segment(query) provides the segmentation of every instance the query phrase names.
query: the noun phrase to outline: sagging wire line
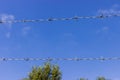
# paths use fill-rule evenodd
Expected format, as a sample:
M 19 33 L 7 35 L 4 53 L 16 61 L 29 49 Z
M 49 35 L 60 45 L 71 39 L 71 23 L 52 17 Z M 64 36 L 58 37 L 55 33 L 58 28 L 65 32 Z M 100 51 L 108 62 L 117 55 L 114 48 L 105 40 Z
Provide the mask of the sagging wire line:
M 111 57 L 105 58 L 105 57 L 91 58 L 79 58 L 75 57 L 77 58 L 0 58 L 0 61 L 96 61 L 94 60 L 103 61 L 107 61 L 116 60 L 120 60 L 120 57 Z
M 58 21 L 64 21 L 73 20 L 86 19 L 101 19 L 113 17 L 120 17 L 120 14 L 111 14 L 107 15 L 101 14 L 102 15 L 94 16 L 76 16 L 68 18 L 53 18 L 41 19 L 27 20 L 0 20 L 0 24 L 5 23 L 20 23 L 33 22 L 45 22 Z

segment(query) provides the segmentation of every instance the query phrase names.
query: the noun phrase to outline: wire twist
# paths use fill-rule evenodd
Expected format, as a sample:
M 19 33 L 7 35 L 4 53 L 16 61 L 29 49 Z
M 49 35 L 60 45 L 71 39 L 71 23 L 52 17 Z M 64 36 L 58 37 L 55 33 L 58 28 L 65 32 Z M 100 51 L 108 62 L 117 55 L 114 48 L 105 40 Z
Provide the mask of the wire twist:
M 102 61 L 115 60 L 120 60 L 120 57 L 110 57 L 108 58 L 100 57 L 98 58 L 0 58 L 0 61 L 91 61 L 98 60 Z
M 106 15 L 100 14 L 102 15 L 94 16 L 76 16 L 68 18 L 54 18 L 40 19 L 28 20 L 24 19 L 26 20 L 0 20 L 0 24 L 5 23 L 20 23 L 33 22 L 45 22 L 58 21 L 64 21 L 73 20 L 86 19 L 101 19 L 113 17 L 120 17 L 120 14 L 112 14 Z

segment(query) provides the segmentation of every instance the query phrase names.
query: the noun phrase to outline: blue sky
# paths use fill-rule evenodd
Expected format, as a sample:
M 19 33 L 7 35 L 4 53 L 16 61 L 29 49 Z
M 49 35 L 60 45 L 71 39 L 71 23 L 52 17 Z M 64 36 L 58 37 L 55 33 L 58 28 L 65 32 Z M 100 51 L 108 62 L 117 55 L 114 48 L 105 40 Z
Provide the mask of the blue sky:
M 0 57 L 20 58 L 25 57 L 30 57 L 37 58 L 35 57 L 45 58 L 50 57 L 57 58 L 62 57 L 60 58 L 82 57 L 101 57 L 99 56 L 108 57 L 119 57 L 120 55 L 120 22 L 120 18 L 115 17 L 117 18 L 99 19 L 83 19 L 76 21 L 56 21 L 52 22 L 30 23 L 17 23 L 11 24 L 13 23 L 5 24 L 0 24 Z M 0 0 L 0 19 L 5 20 L 37 19 L 56 18 L 67 17 L 80 16 L 84 16 L 99 15 L 100 13 L 107 14 L 116 13 L 120 13 L 120 1 L 118 0 L 11 0 Z M 89 78 L 91 80 L 95 79 L 98 76 L 103 76 L 116 80 L 120 80 L 120 75 L 119 77 L 120 72 L 119 67 L 120 69 L 120 65 L 119 61 L 103 61 L 105 62 L 97 61 L 81 61 L 77 62 L 73 61 L 53 61 L 53 63 L 58 64 L 63 74 L 62 79 L 65 80 L 75 80 L 81 77 Z M 28 62 L 22 61 L 9 61 L 7 62 L 0 62 L 0 80 L 20 80 L 25 77 L 27 77 L 28 72 L 31 70 L 32 66 L 37 65 L 43 65 L 44 61 L 36 61 L 38 62 L 32 61 Z

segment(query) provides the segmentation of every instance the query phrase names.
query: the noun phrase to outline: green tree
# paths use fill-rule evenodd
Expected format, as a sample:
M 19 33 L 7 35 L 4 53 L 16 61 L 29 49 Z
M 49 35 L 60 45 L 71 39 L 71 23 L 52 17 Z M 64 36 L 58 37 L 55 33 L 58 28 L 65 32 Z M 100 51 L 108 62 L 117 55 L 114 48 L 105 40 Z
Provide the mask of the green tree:
M 79 79 L 82 80 L 87 80 L 89 79 L 81 78 Z
M 61 80 L 61 73 L 59 67 L 60 66 L 54 65 L 49 64 L 51 63 L 45 63 L 44 66 L 40 67 L 33 67 L 31 72 L 29 73 L 28 77 L 23 79 L 24 80 Z
M 98 77 L 97 80 L 106 80 L 105 77 Z

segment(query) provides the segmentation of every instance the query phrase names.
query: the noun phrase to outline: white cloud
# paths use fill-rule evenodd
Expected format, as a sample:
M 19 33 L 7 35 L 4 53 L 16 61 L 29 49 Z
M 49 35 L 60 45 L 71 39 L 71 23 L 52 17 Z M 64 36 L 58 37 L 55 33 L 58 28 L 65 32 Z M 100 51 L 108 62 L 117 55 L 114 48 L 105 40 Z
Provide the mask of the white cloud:
M 31 27 L 25 27 L 22 29 L 22 33 L 25 37 L 25 35 L 29 35 L 28 34 L 31 29 Z
M 103 27 L 95 32 L 98 34 L 100 33 L 104 34 L 109 32 L 109 27 Z
M 74 34 L 72 33 L 64 33 L 62 37 L 62 40 L 64 44 L 73 45 L 77 45 L 77 41 L 74 39 L 76 38 Z
M 111 14 L 120 14 L 120 5 L 116 4 L 114 4 L 111 8 L 107 9 L 102 9 L 98 10 L 98 14 L 102 14 L 106 15 Z
M 120 11 L 118 10 L 111 9 L 105 10 L 100 9 L 98 12 L 100 14 L 108 15 L 109 14 L 120 14 Z
M 6 24 L 8 28 L 11 28 L 12 26 L 12 21 L 16 18 L 12 15 L 2 14 L 1 13 L 0 18 L 2 21 L 2 23 L 3 21 L 5 25 Z
M 11 33 L 9 31 L 7 34 L 6 32 L 6 37 L 9 38 L 11 37 Z
M 104 32 L 109 30 L 109 27 L 104 27 L 103 26 L 102 31 L 104 31 Z
M 0 20 L 3 22 L 2 25 L 3 23 L 2 27 L 3 26 L 6 33 L 5 34 L 6 38 L 10 38 L 11 37 L 12 25 L 12 21 L 16 18 L 12 15 L 4 14 L 0 14 Z
M 71 33 L 64 33 L 64 36 L 67 37 L 72 37 L 74 35 Z

